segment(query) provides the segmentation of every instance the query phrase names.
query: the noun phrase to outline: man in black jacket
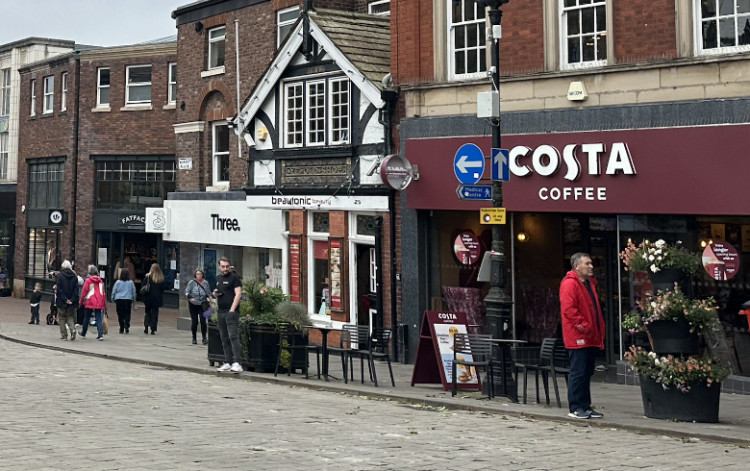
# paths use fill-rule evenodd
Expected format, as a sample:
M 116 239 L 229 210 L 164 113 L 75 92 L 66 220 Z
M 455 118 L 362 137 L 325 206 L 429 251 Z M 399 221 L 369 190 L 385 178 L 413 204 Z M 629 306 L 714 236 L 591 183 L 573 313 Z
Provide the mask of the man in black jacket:
M 78 306 L 79 296 L 78 277 L 72 269 L 72 265 L 70 261 L 64 260 L 61 266 L 61 270 L 56 277 L 57 295 L 56 302 L 58 309 L 58 319 L 62 340 L 67 340 L 69 330 L 70 334 L 70 340 L 74 341 L 76 337 L 76 331 L 75 327 L 76 319 L 76 311 Z

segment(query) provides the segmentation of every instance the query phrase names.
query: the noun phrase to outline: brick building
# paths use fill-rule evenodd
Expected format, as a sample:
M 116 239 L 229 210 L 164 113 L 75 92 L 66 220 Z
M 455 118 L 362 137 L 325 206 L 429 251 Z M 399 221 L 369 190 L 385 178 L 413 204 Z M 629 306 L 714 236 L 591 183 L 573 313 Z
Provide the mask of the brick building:
M 750 113 L 750 77 L 745 72 L 750 64 L 750 11 L 747 3 L 706 0 L 593 0 L 512 0 L 503 6 L 499 61 L 502 147 L 509 150 L 510 181 L 503 184 L 503 204 L 510 214 L 503 231 L 513 315 L 506 334 L 535 342 L 558 333 L 557 287 L 575 251 L 592 253 L 607 321 L 607 336 L 602 360 L 614 364 L 631 339 L 620 333 L 619 318 L 642 293 L 648 282 L 623 270 L 617 256 L 628 239 L 682 241 L 690 250 L 701 251 L 713 241 L 724 240 L 733 246 L 741 265 L 733 279 L 717 280 L 705 273 L 693 283 L 694 294 L 723 298 L 720 314 L 727 334 L 738 350 L 750 347 L 746 333 L 739 334 L 745 319 L 736 314 L 740 303 L 750 298 L 750 221 L 747 197 L 742 191 Z M 474 142 L 489 156 L 493 126 L 501 125 L 497 118 L 477 118 L 477 93 L 491 91 L 487 13 L 471 0 L 391 1 L 392 75 L 402 98 L 397 133 L 401 152 L 419 168 L 420 178 L 405 191 L 401 224 L 403 322 L 416 325 L 423 310 L 446 308 L 471 312 L 481 321 L 488 284 L 477 281 L 477 267 L 492 237 L 488 226 L 480 224 L 479 208 L 493 203 L 461 200 L 455 191 L 459 169 L 453 167 L 460 146 Z M 465 258 L 458 242 L 477 243 L 477 253 Z M 490 172 L 485 170 L 478 183 L 489 183 Z
M 12 290 L 12 281 L 14 276 L 15 226 L 19 127 L 21 112 L 19 108 L 20 85 L 18 69 L 29 63 L 72 51 L 74 46 L 73 41 L 39 38 L 28 38 L 0 45 L 0 296 L 9 296 Z
M 376 174 L 359 178 L 363 172 L 360 156 L 371 166 L 384 156 L 385 129 L 378 123 L 378 107 L 368 108 L 367 101 L 353 85 L 344 105 L 367 111 L 367 118 L 347 121 L 340 140 L 316 144 L 313 149 L 278 147 L 280 132 L 277 112 L 265 110 L 263 126 L 237 121 L 237 115 L 249 101 L 272 99 L 280 92 L 269 85 L 276 71 L 298 77 L 310 72 L 303 66 L 287 60 L 301 61 L 297 36 L 301 33 L 303 1 L 267 1 L 208 1 L 189 4 L 172 12 L 178 28 L 178 83 L 176 122 L 177 190 L 152 217 L 166 217 L 167 223 L 153 230 L 161 232 L 165 240 L 179 244 L 180 281 L 187 284 L 197 267 L 203 268 L 208 282 L 214 282 L 218 257 L 227 256 L 244 279 L 266 280 L 269 285 L 280 287 L 322 318 L 339 322 L 370 322 L 368 304 L 375 310 L 375 276 L 375 257 L 369 249 L 376 246 L 372 226 L 374 212 L 362 213 L 368 226 L 359 255 L 365 288 L 356 287 L 356 277 L 339 275 L 338 264 L 356 263 L 349 235 L 357 220 L 341 207 L 313 212 L 301 205 L 284 209 L 251 201 L 255 197 L 288 194 L 320 197 L 331 194 L 345 182 L 351 184 L 341 194 L 367 193 L 366 199 L 378 196 L 382 213 L 387 214 L 389 193 Z M 355 0 L 324 1 L 314 1 L 315 7 L 349 14 L 370 12 L 381 15 L 379 30 L 387 31 L 388 2 Z M 316 58 L 313 68 L 322 76 L 335 75 L 348 87 L 352 81 L 329 58 Z M 388 73 L 387 58 L 378 58 L 378 77 L 367 77 L 367 86 L 380 106 L 380 79 Z M 325 312 L 331 301 L 321 309 L 324 282 L 337 285 L 334 313 Z M 329 234 L 338 253 L 336 277 L 332 282 Z M 341 283 L 353 284 L 362 294 L 341 299 Z M 390 223 L 387 218 L 383 225 L 387 237 L 381 246 L 390 264 Z M 297 263 L 294 276 L 290 271 L 290 252 Z M 306 276 L 307 270 L 316 270 L 315 276 Z M 187 307 L 183 299 L 181 308 L 187 316 Z M 389 309 L 387 325 L 392 323 Z M 304 176 L 316 171 L 314 178 Z M 346 179 L 356 174 L 354 182 Z
M 176 44 L 173 39 L 137 45 L 106 48 L 88 48 L 30 64 L 19 70 L 21 82 L 18 183 L 18 199 L 14 287 L 17 293 L 32 289 L 35 282 L 43 282 L 48 291 L 51 287 L 50 271 L 58 270 L 62 259 L 74 260 L 79 273 L 89 264 L 97 265 L 111 284 L 117 267 L 132 266 L 137 284 L 153 262 L 161 263 L 168 278 L 174 279 L 176 272 L 169 264 L 176 256 L 175 247 L 164 243 L 159 235 L 145 233 L 144 219 L 145 207 L 160 204 L 168 192 L 175 190 L 174 122 L 176 87 Z M 165 303 L 176 305 L 176 294 L 168 293 Z

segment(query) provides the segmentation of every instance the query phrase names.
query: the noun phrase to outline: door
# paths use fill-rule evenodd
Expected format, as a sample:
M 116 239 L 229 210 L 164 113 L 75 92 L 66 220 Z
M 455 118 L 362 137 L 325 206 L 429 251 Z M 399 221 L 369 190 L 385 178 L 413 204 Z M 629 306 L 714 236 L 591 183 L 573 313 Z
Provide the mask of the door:
M 377 313 L 376 304 L 376 283 L 375 272 L 376 274 L 375 249 L 373 246 L 365 244 L 355 244 L 355 249 L 356 253 L 354 270 L 356 274 L 356 317 L 358 325 L 367 325 L 371 327 L 374 325 L 373 316 Z
M 590 239 L 590 253 L 594 267 L 594 276 L 598 283 L 597 290 L 605 323 L 605 348 L 602 359 L 609 364 L 614 364 L 619 358 L 619 351 L 620 337 L 622 330 L 619 323 L 617 304 L 617 292 L 618 266 L 619 260 L 617 247 L 616 232 L 592 232 Z

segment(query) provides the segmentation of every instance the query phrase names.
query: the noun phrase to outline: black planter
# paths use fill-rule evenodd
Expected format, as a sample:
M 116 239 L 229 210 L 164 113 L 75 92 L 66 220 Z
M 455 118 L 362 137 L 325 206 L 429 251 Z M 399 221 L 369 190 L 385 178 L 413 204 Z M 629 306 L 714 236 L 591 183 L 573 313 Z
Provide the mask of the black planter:
M 245 369 L 258 372 L 274 372 L 278 354 L 279 334 L 275 326 L 267 325 L 245 325 L 240 327 L 240 342 L 242 346 L 243 362 Z M 308 362 L 307 352 L 303 349 L 294 350 L 291 365 L 292 371 L 306 367 Z M 307 338 L 300 333 L 295 333 L 295 345 L 307 345 Z
M 714 423 L 718 422 L 721 384 L 716 382 L 709 388 L 705 381 L 691 383 L 689 392 L 682 392 L 673 386 L 666 390 L 653 379 L 641 376 L 640 381 L 644 411 L 645 416 L 658 419 L 668 419 L 680 421 Z
M 654 294 L 658 291 L 673 291 L 675 287 L 675 283 L 676 281 L 682 293 L 689 294 L 689 288 L 690 290 L 689 278 L 685 272 L 681 270 L 673 268 L 665 268 L 655 273 L 648 271 L 649 278 L 652 284 Z
M 221 340 L 217 324 L 209 322 L 208 325 L 208 344 L 207 355 L 210 366 L 214 366 L 215 363 L 221 364 L 225 359 Z
M 699 338 L 696 332 L 690 332 L 690 325 L 684 318 L 677 321 L 661 320 L 653 321 L 646 326 L 653 351 L 661 355 L 671 354 L 674 355 L 690 355 L 699 353 Z

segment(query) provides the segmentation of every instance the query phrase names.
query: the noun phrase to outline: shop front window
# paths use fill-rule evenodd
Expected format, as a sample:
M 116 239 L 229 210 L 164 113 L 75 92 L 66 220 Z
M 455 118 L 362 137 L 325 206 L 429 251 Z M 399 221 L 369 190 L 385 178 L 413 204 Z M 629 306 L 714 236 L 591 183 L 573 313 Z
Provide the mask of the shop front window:
M 29 163 L 29 195 L 28 204 L 29 208 L 60 208 L 62 201 L 62 195 L 64 171 L 64 162 L 47 162 L 43 163 Z
M 160 206 L 168 193 L 176 190 L 175 177 L 175 160 L 167 161 L 149 160 L 125 161 L 101 161 L 96 163 L 97 176 L 96 183 L 96 209 L 143 209 L 148 206 Z
M 61 240 L 62 231 L 58 229 L 50 229 L 30 228 L 28 232 L 27 255 L 27 266 L 26 273 L 28 277 L 35 278 L 50 278 L 54 276 L 55 272 L 59 271 L 62 261 L 62 255 L 59 248 Z

